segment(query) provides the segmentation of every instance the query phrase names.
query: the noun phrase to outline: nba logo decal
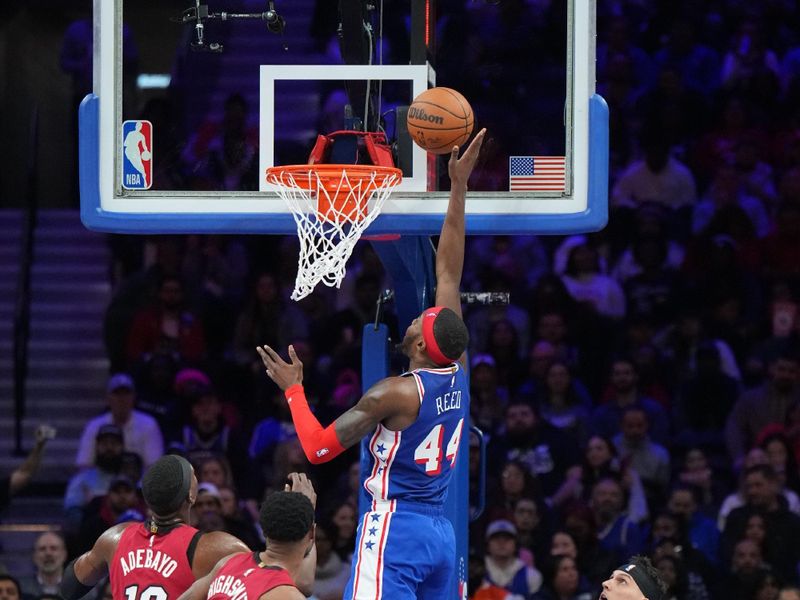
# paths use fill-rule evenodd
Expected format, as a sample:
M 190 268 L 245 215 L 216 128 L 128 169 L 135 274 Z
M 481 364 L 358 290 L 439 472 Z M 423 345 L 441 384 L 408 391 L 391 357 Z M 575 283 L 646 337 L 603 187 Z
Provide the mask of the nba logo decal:
M 145 120 L 129 120 L 122 123 L 122 147 L 123 151 L 122 170 L 122 188 L 130 190 L 142 190 L 149 189 L 152 185 L 152 123 Z

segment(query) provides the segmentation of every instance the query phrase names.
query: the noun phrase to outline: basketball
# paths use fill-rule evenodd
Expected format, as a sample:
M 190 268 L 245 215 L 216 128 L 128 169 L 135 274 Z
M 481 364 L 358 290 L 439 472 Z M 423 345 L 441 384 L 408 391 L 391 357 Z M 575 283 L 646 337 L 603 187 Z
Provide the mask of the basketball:
M 151 153 L 148 151 L 146 150 L 141 153 L 141 158 L 144 160 L 150 160 L 151 156 Z
M 472 108 L 464 96 L 455 90 L 444 87 L 436 87 L 423 92 L 414 99 L 408 111 L 407 122 L 408 131 L 416 144 L 434 154 L 448 154 L 455 145 L 461 146 L 467 141 L 473 131 L 474 119 Z

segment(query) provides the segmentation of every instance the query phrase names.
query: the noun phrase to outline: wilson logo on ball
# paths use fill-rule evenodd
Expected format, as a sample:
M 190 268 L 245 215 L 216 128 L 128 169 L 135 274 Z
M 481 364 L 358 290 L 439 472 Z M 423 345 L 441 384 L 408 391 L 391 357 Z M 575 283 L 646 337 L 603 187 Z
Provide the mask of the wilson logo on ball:
M 417 119 L 421 121 L 426 121 L 431 123 L 442 124 L 444 121 L 443 117 L 435 115 L 429 114 L 422 108 L 417 108 L 413 106 L 409 108 L 408 114 L 409 118 Z

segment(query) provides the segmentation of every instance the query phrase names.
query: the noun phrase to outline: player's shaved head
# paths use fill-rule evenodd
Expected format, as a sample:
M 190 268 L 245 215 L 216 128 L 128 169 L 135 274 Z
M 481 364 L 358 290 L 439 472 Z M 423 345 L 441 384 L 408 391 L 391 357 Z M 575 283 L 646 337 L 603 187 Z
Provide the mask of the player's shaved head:
M 142 483 L 142 493 L 145 501 L 156 516 L 165 516 L 173 514 L 179 510 L 185 501 L 188 501 L 191 488 L 193 470 L 191 464 L 185 459 L 176 455 L 165 455 L 158 459 L 147 471 L 144 475 Z

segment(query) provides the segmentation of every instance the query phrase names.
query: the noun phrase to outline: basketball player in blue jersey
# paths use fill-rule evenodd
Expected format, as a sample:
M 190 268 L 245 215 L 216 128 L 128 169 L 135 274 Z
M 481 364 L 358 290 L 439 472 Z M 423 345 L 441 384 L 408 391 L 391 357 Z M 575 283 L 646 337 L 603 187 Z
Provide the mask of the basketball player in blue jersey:
M 357 404 L 324 429 L 309 410 L 302 385 L 303 367 L 291 345 L 288 364 L 269 346 L 257 348 L 269 375 L 285 393 L 300 442 L 311 464 L 327 462 L 363 439 L 364 450 L 371 459 L 371 467 L 363 484 L 371 499 L 370 509 L 359 524 L 351 576 L 343 598 L 348 599 L 437 599 L 450 597 L 455 564 L 455 535 L 450 521 L 444 517 L 443 506 L 467 418 L 469 383 L 463 366 L 469 335 L 461 317 L 460 284 L 463 267 L 465 235 L 464 215 L 467 184 L 486 132 L 481 129 L 460 159 L 458 146 L 452 149 L 448 167 L 451 181 L 449 204 L 441 232 L 436 258 L 436 306 L 424 310 L 407 329 L 401 347 L 410 360 L 410 370 L 402 376 L 383 379 L 368 390 Z

